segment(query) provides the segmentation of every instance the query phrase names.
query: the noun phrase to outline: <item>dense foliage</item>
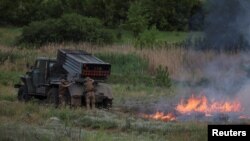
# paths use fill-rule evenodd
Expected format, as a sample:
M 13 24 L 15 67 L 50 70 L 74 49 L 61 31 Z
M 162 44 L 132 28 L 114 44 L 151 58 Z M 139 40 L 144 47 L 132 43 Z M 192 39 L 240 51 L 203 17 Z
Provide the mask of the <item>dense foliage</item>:
M 202 5 L 200 0 L 132 0 L 65 0 L 0 0 L 0 25 L 10 25 L 20 26 L 27 25 L 32 22 L 35 21 L 45 20 L 53 18 L 58 18 L 65 14 L 72 13 L 76 13 L 88 17 L 94 17 L 99 19 L 107 26 L 111 28 L 115 28 L 126 23 L 133 23 L 135 18 L 139 16 L 138 20 L 142 19 L 142 23 L 140 23 L 136 22 L 135 27 L 131 26 L 132 30 L 135 30 L 135 28 L 150 27 L 154 25 L 161 30 L 187 30 L 195 24 L 195 27 L 199 27 L 199 22 L 197 23 L 195 16 L 197 12 L 202 13 L 200 12 Z M 143 24 L 142 27 L 138 27 L 141 24 Z
M 55 19 L 48 19 L 44 21 L 41 21 L 33 22 L 27 26 L 23 28 L 23 32 L 21 36 L 20 42 L 23 43 L 29 43 L 39 45 L 52 42 L 63 42 L 67 41 L 71 42 L 76 42 L 85 41 L 93 43 L 100 43 L 98 44 L 107 43 L 111 43 L 113 42 L 113 38 L 112 33 L 105 29 L 102 24 L 101 21 L 95 18 L 89 18 L 76 14 L 65 14 L 67 15 L 63 15 L 61 18 Z

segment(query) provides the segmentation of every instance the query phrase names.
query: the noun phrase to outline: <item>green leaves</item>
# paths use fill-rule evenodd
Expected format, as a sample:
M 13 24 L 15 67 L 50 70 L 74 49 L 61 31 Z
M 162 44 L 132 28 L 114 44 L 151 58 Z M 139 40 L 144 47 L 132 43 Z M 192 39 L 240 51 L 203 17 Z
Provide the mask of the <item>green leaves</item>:
M 150 29 L 148 29 L 141 33 L 136 40 L 135 45 L 135 47 L 142 49 L 143 48 L 154 48 L 155 45 L 157 45 L 157 38 L 156 36 L 158 33 L 159 32 L 155 26 L 154 26 Z
M 21 36 L 20 43 L 25 43 L 37 45 L 42 45 L 48 43 L 52 43 L 69 42 L 73 41 L 74 42 L 80 42 L 84 41 L 92 43 L 96 43 L 100 44 L 107 43 L 112 43 L 113 41 L 113 35 L 109 31 L 105 29 L 101 23 L 101 21 L 95 18 L 91 18 L 80 16 L 82 15 L 74 14 L 67 14 L 60 17 L 62 18 L 56 19 L 49 19 L 44 21 L 34 22 L 23 28 L 23 32 Z
M 205 2 L 198 0 L 129 0 L 11 0 L 13 1 L 5 0 L 0 0 L 0 25 L 9 25 L 22 26 L 30 24 L 31 22 L 45 20 L 53 18 L 60 18 L 62 15 L 72 13 L 80 14 L 80 15 L 88 17 L 92 17 L 100 19 L 104 25 L 110 28 L 116 28 L 121 25 L 126 24 L 128 29 L 130 29 L 134 34 L 136 36 L 152 25 L 156 25 L 157 29 L 166 31 L 179 30 L 187 30 L 189 25 L 189 19 L 198 12 L 202 14 L 202 4 Z
M 136 37 L 142 32 L 147 29 L 148 25 L 148 18 L 145 7 L 144 6 L 141 2 L 137 1 L 133 3 L 132 3 L 128 11 L 128 19 L 126 25 L 128 29 L 132 31 L 135 37 Z
M 156 70 L 156 85 L 158 86 L 171 87 L 172 84 L 171 83 L 170 75 L 168 71 L 168 68 L 166 67 L 164 68 L 160 65 Z

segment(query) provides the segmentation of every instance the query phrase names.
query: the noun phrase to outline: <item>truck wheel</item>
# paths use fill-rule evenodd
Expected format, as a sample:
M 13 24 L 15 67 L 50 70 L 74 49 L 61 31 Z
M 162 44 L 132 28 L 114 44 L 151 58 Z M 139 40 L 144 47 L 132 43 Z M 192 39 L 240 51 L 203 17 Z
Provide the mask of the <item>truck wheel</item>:
M 28 95 L 27 91 L 27 87 L 25 86 L 21 86 L 18 91 L 18 97 L 17 97 L 19 101 L 25 101 L 25 102 L 29 101 L 31 97 Z
M 68 90 L 65 94 L 64 98 L 66 106 L 67 105 L 71 105 L 71 96 L 69 91 Z
M 112 106 L 112 99 L 105 98 L 103 101 L 103 108 L 110 109 Z
M 48 93 L 47 96 L 48 94 L 48 103 L 54 105 L 52 106 L 58 107 L 59 103 L 59 99 L 58 90 L 57 88 L 51 88 Z

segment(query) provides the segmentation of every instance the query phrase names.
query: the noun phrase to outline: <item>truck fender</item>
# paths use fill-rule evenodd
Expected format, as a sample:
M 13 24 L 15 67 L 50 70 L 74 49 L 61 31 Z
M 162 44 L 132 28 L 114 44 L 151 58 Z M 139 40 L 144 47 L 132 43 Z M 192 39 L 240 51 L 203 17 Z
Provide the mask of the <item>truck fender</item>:
M 98 83 L 95 88 L 95 93 L 97 94 L 101 94 L 109 99 L 113 99 L 112 91 L 111 87 L 107 84 L 103 83 Z

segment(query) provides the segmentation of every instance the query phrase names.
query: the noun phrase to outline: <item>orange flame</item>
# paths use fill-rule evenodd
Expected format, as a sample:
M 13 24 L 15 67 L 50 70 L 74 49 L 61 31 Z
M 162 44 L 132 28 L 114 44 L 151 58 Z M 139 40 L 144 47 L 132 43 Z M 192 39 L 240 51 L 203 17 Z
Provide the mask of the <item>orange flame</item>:
M 144 114 L 143 117 L 148 119 L 152 119 L 164 121 L 166 122 L 171 121 L 175 121 L 176 120 L 176 116 L 175 118 L 174 114 L 171 113 L 165 114 L 162 112 L 157 112 L 154 114 L 148 115 Z
M 239 101 L 236 100 L 232 101 L 229 100 L 225 101 L 209 101 L 206 96 L 196 96 L 192 95 L 191 97 L 185 100 L 183 99 L 182 98 L 180 102 L 175 108 L 175 110 L 181 114 L 183 115 L 187 115 L 192 113 L 193 112 L 197 112 L 204 113 L 206 117 L 213 116 L 214 113 L 225 113 L 236 112 L 240 112 L 243 110 L 241 105 Z M 145 114 L 141 114 L 143 115 L 143 118 L 159 120 L 167 122 L 170 121 L 176 121 L 176 117 L 173 113 L 169 113 L 165 114 L 163 112 L 159 112 L 159 111 L 155 113 L 150 115 Z M 247 118 L 249 117 L 243 116 L 238 117 L 241 119 Z
M 191 97 L 185 101 L 182 99 L 180 103 L 177 105 L 176 110 L 182 114 L 188 114 L 194 112 L 199 112 L 204 113 L 207 115 L 209 115 L 213 113 L 222 113 L 235 112 L 239 112 L 242 110 L 240 102 L 236 100 L 234 101 L 208 101 L 207 97 L 204 96 L 196 97 L 192 95 L 192 97 Z

